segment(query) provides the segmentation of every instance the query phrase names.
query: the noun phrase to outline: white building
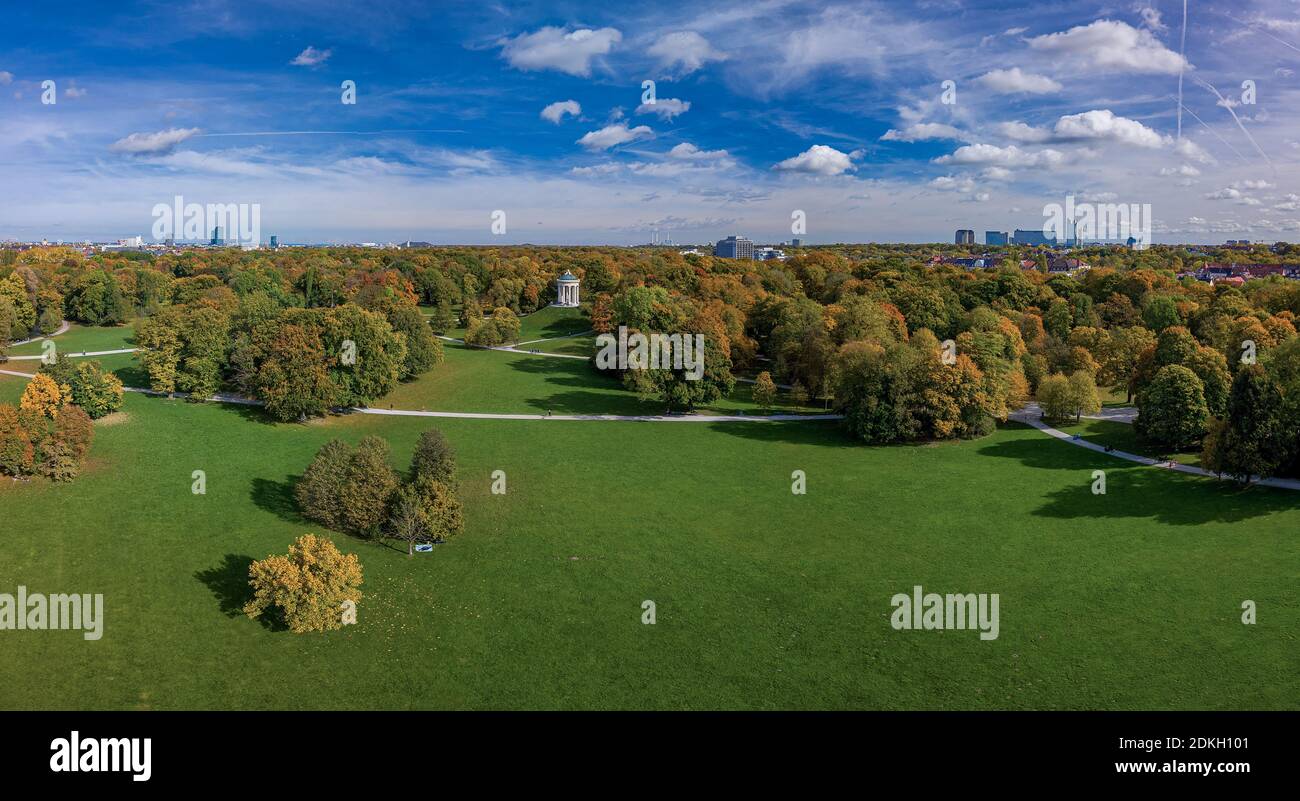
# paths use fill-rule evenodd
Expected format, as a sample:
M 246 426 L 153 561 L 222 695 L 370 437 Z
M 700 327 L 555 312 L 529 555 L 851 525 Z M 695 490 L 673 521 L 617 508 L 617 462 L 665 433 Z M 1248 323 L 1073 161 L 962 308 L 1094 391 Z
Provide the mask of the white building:
M 557 299 L 554 305 L 564 307 L 579 307 L 579 279 L 566 270 L 564 274 L 557 279 Z

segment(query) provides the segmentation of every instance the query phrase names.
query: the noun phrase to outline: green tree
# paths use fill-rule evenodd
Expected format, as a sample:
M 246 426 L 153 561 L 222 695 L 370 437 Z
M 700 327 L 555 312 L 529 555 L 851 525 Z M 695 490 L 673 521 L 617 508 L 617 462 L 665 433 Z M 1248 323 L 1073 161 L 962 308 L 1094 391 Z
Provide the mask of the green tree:
M 1288 438 L 1282 424 L 1283 400 L 1277 386 L 1260 365 L 1249 365 L 1242 368 L 1234 379 L 1227 407 L 1226 427 L 1222 433 L 1219 452 L 1223 471 L 1248 484 L 1256 477 L 1266 477 L 1273 474 L 1280 464 L 1285 462 L 1295 436 L 1293 431 Z
M 1077 423 L 1081 418 L 1082 414 L 1095 414 L 1101 410 L 1101 404 L 1096 384 L 1092 372 L 1081 370 L 1072 374 L 1068 380 L 1069 398 Z
M 455 452 L 452 446 L 439 429 L 434 428 L 423 431 L 418 439 L 413 453 L 410 472 L 412 480 L 422 477 L 447 484 L 453 484 L 456 468 Z
M 1138 433 L 1158 444 L 1173 451 L 1183 450 L 1198 443 L 1204 435 L 1209 412 L 1205 401 L 1203 383 L 1189 368 L 1175 364 L 1161 367 L 1154 379 L 1139 396 L 1139 414 L 1134 424 Z

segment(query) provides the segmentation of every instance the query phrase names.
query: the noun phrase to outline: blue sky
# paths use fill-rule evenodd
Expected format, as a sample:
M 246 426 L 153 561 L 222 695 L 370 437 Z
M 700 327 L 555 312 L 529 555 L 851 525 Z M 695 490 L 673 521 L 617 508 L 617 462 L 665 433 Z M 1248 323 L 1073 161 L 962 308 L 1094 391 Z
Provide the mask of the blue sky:
M 103 240 L 150 234 L 153 207 L 181 195 L 189 203 L 259 203 L 263 233 L 290 242 L 426 240 L 441 243 L 640 243 L 658 234 L 694 244 L 738 232 L 766 242 L 789 239 L 792 212 L 807 216 L 806 241 L 951 241 L 953 231 L 1041 227 L 1044 207 L 1072 192 L 1081 200 L 1152 204 L 1155 242 L 1300 239 L 1300 5 L 1299 1 L 1189 3 L 1184 47 L 1182 2 L 1117 3 L 869 2 L 603 3 L 203 2 L 29 3 L 7 11 L 6 47 L 0 51 L 0 239 Z M 505 235 L 490 230 L 494 210 L 506 213 Z M 356 82 L 356 104 L 340 102 L 346 80 Z M 54 80 L 56 103 L 41 103 L 45 80 Z M 645 80 L 655 81 L 655 104 L 642 103 Z M 1254 104 L 1243 95 L 1246 80 L 1255 82 Z M 1179 126 L 1179 73 L 1185 111 Z

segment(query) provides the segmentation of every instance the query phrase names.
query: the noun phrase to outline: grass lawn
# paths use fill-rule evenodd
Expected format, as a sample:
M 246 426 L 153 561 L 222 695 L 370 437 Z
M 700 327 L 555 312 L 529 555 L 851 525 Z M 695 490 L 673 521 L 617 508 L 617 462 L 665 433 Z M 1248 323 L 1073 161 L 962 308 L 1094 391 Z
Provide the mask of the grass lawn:
M 88 470 L 70 485 L 0 483 L 0 591 L 104 593 L 107 613 L 103 640 L 88 643 L 76 632 L 2 631 L 0 708 L 667 708 L 1296 708 L 1300 701 L 1296 656 L 1300 611 L 1295 592 L 1300 497 L 1279 490 L 1246 490 L 1124 463 L 1011 425 L 980 441 L 871 449 L 846 443 L 832 424 L 694 424 L 436 420 L 458 450 L 467 532 L 425 557 L 335 534 L 338 545 L 361 556 L 366 578 L 358 625 L 325 635 L 292 635 L 241 616 L 248 564 L 319 528 L 297 516 L 291 484 L 326 440 L 380 434 L 394 444 L 394 465 L 405 466 L 415 439 L 432 421 L 355 415 L 304 425 L 268 424 L 255 409 L 127 395 L 123 414 L 98 426 Z M 997 592 L 1001 598 L 1001 637 L 986 643 L 973 631 L 901 632 L 889 628 L 889 597 L 916 584 L 936 592 Z M 1108 495 L 1091 495 L 1091 469 L 1108 469 Z M 509 494 L 490 495 L 490 473 L 506 470 Z M 1258 625 L 1239 623 L 1244 598 L 1259 604 Z M 790 473 L 807 471 L 808 495 L 791 495 Z M 207 474 L 207 495 L 191 495 L 191 471 Z M 639 623 L 646 599 L 657 603 L 657 625 Z M 0 378 L 0 392 L 21 386 L 21 379 Z
M 1159 449 L 1137 436 L 1132 424 L 1111 421 L 1083 419 L 1079 424 L 1055 424 L 1053 427 L 1070 434 L 1078 434 L 1084 439 L 1104 446 L 1109 445 L 1118 450 L 1152 458 L 1170 458 L 1179 463 L 1195 466 L 1200 466 L 1200 452 L 1196 451 L 1171 454 L 1163 453 Z
M 51 339 L 56 343 L 58 351 L 75 352 L 113 350 L 134 347 L 134 330 L 131 324 L 113 327 L 91 327 L 73 324 L 67 332 Z M 35 341 L 26 344 L 13 347 L 8 350 L 9 356 L 22 355 L 42 355 L 43 341 Z
M 458 343 L 444 342 L 445 362 L 414 381 L 402 384 L 390 394 L 372 404 L 376 408 L 501 413 L 609 414 L 634 415 L 659 414 L 664 411 L 663 404 L 653 400 L 642 400 L 622 387 L 617 380 L 597 374 L 586 361 L 537 356 L 472 348 Z M 750 385 L 738 383 L 732 395 L 699 410 L 704 413 L 767 413 L 752 402 Z M 823 412 L 819 407 L 799 408 L 782 406 L 775 411 Z

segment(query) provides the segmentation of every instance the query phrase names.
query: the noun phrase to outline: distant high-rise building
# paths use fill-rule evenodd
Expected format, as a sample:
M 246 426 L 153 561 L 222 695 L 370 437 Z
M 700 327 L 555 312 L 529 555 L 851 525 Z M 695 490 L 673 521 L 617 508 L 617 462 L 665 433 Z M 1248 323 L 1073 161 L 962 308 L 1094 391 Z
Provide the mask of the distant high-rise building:
M 802 246 L 802 240 L 798 238 L 791 239 L 791 246 L 796 248 Z
M 744 237 L 733 235 L 717 242 L 715 248 L 715 256 L 723 258 L 744 259 L 754 259 L 754 247 L 752 241 Z
M 960 245 L 969 245 L 974 244 L 974 231 L 970 229 L 960 229 L 956 231 L 955 244 Z
M 221 232 L 221 228 L 218 226 L 213 229 L 210 245 L 214 246 L 223 244 Z
M 1013 243 L 1019 245 L 1053 245 L 1057 242 L 1054 237 L 1050 239 L 1045 235 L 1041 229 L 1015 229 L 1012 239 Z
M 278 236 L 273 234 L 270 238 L 270 248 L 274 249 L 278 248 Z
M 1007 245 L 1009 242 L 1009 236 L 1007 232 L 993 231 L 985 231 L 985 245 Z

